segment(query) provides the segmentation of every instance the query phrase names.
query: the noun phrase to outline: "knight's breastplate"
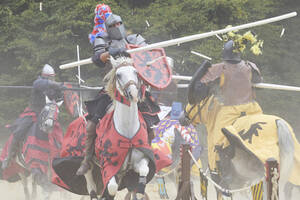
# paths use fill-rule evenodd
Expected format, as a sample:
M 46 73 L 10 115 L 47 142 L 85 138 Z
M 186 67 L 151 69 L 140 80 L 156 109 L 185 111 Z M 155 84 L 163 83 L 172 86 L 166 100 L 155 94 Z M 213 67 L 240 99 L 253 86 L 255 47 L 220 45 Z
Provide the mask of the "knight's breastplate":
M 145 43 L 145 40 L 141 35 L 137 34 L 131 34 L 133 35 L 129 35 L 125 38 L 121 40 L 112 40 L 108 43 L 110 43 L 109 46 L 113 48 L 119 48 L 126 47 L 127 44 L 131 44 L 140 46 L 144 46 L 148 44 Z
M 224 105 L 234 105 L 245 104 L 250 102 L 254 100 L 254 96 L 252 87 L 251 78 L 251 68 L 243 61 L 239 62 L 241 63 L 235 64 L 231 64 L 227 63 L 224 67 L 223 76 L 224 74 L 224 83 L 222 87 L 222 91 L 223 101 Z
M 109 46 L 112 48 L 126 48 L 126 45 L 127 43 L 125 39 L 121 39 L 123 40 L 112 40 Z

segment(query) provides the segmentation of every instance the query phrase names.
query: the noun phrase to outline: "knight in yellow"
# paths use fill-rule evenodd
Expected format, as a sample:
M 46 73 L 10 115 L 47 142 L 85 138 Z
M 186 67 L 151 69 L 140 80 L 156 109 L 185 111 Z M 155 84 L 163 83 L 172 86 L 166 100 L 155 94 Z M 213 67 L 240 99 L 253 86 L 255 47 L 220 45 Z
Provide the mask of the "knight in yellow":
M 217 148 L 223 145 L 226 140 L 225 136 L 221 131 L 222 128 L 232 124 L 239 117 L 246 115 L 262 113 L 262 109 L 255 100 L 255 95 L 251 84 L 261 82 L 262 78 L 259 70 L 255 64 L 249 61 L 245 61 L 241 59 L 241 52 L 235 52 L 234 40 L 230 40 L 225 43 L 222 54 L 223 62 L 212 65 L 207 61 L 204 62 L 195 74 L 189 86 L 188 99 L 189 104 L 186 107 L 186 117 L 191 120 L 192 124 L 197 124 L 201 122 L 206 125 L 207 131 L 209 133 L 207 137 L 208 147 L 209 166 L 212 171 L 217 171 L 216 163 L 218 162 Z M 200 109 L 203 114 L 197 115 Z M 198 107 L 198 109 L 193 108 Z
M 251 170 L 260 172 L 264 175 L 264 164 L 268 158 L 273 157 L 279 162 L 285 163 L 280 154 L 281 141 L 285 140 L 285 146 L 292 146 L 292 150 L 289 152 L 292 157 L 291 167 L 287 176 L 290 182 L 295 185 L 300 185 L 300 146 L 292 129 L 287 122 L 277 116 L 267 115 L 263 114 L 260 106 L 255 100 L 255 93 L 253 89 L 253 84 L 261 82 L 262 78 L 259 70 L 255 64 L 241 59 L 241 52 L 236 50 L 238 46 L 232 39 L 225 43 L 222 54 L 223 62 L 213 65 L 206 60 L 195 73 L 189 85 L 188 92 L 188 100 L 189 104 L 185 107 L 185 112 L 180 120 L 182 125 L 189 123 L 196 125 L 202 122 L 206 127 L 207 133 L 208 159 L 209 167 L 212 173 L 212 177 L 218 182 L 220 177 L 218 175 L 225 176 L 220 173 L 220 168 L 227 164 L 230 165 L 229 161 L 234 155 L 229 144 L 229 138 L 234 138 L 245 148 L 254 154 L 259 161 L 260 165 L 250 166 L 244 165 L 245 168 L 249 167 Z M 224 159 L 220 152 L 233 156 Z M 286 132 L 279 134 L 279 126 Z M 282 164 L 280 169 L 286 169 Z

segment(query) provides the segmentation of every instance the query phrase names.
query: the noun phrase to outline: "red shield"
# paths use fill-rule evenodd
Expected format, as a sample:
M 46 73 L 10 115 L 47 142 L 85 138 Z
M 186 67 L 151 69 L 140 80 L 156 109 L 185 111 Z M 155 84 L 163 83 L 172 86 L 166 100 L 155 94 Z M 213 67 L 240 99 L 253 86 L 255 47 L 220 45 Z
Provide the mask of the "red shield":
M 72 116 L 73 117 L 78 117 L 79 115 L 78 111 L 79 109 L 80 101 L 79 94 L 77 92 L 69 90 L 65 90 L 64 93 L 64 100 L 65 106 L 67 110 Z M 67 88 L 71 88 L 74 86 L 70 83 L 64 83 L 64 87 L 65 85 Z
M 134 65 L 138 72 L 141 78 L 147 83 L 153 87 L 159 89 L 163 89 L 167 87 L 171 81 L 172 77 L 172 71 L 170 67 L 167 62 L 166 56 L 163 48 L 156 48 L 158 49 L 153 49 L 151 50 L 138 52 L 130 53 L 132 60 L 133 58 Z M 136 48 L 139 46 L 133 45 L 128 45 L 127 48 L 130 49 Z

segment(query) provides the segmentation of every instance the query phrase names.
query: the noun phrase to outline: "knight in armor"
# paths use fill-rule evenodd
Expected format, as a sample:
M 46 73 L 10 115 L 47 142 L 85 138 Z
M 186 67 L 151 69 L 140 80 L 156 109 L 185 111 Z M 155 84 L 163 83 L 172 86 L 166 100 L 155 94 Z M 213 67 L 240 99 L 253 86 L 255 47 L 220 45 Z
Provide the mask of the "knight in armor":
M 126 51 L 126 45 L 129 44 L 141 46 L 147 45 L 144 38 L 138 34 L 127 35 L 123 22 L 120 16 L 111 13 L 105 22 L 106 34 L 101 34 L 101 36 L 96 37 L 93 43 L 94 53 L 92 57 L 92 62 L 102 69 L 106 67 L 111 68 L 111 64 L 109 61 L 110 56 L 116 58 L 119 56 L 130 56 Z M 85 145 L 85 157 L 81 164 L 81 165 L 76 174 L 81 175 L 85 174 L 90 168 L 91 164 L 90 163 L 94 154 L 94 143 L 96 136 L 96 126 L 104 116 L 112 101 L 108 94 L 103 89 L 96 98 L 97 99 L 85 103 L 89 114 L 86 118 L 87 120 L 87 135 Z M 149 144 L 154 137 L 153 131 L 151 127 L 159 122 L 157 113 L 161 110 L 150 93 L 146 91 L 144 101 L 138 103 L 139 110 L 142 114 L 147 125 L 148 136 Z
M 55 72 L 53 68 L 49 65 L 45 64 L 42 70 L 41 76 L 38 77 L 33 83 L 33 88 L 29 104 L 25 110 L 16 120 L 13 124 L 9 127 L 13 134 L 13 138 L 8 150 L 8 154 L 2 163 L 2 167 L 3 169 L 7 168 L 12 160 L 14 160 L 20 147 L 21 147 L 24 140 L 30 128 L 36 120 L 41 111 L 44 107 L 46 103 L 46 96 L 51 100 L 58 100 L 62 99 L 62 95 L 61 91 L 62 87 L 63 87 L 61 83 L 55 81 Z
M 188 122 L 192 122 L 194 125 L 199 123 L 200 117 L 195 117 L 199 111 L 194 111 L 197 109 L 192 109 L 193 105 L 200 105 L 198 109 L 200 109 L 207 103 L 208 109 L 212 110 L 209 112 L 218 112 L 215 118 L 211 118 L 205 119 L 205 120 L 214 120 L 214 127 L 208 127 L 207 133 L 215 133 L 207 136 L 208 144 L 208 148 L 209 166 L 212 171 L 219 171 L 218 160 L 220 160 L 218 153 L 218 148 L 222 148 L 226 146 L 226 137 L 221 133 L 221 128 L 230 125 L 238 118 L 245 115 L 260 114 L 262 113 L 262 109 L 255 100 L 255 93 L 252 84 L 262 82 L 261 73 L 256 65 L 252 62 L 241 59 L 241 52 L 235 50 L 235 42 L 232 40 L 228 40 L 224 45 L 222 56 L 223 62 L 213 65 L 208 61 L 204 61 L 191 80 L 188 90 L 188 104 L 185 109 L 185 113 L 180 120 L 182 124 L 186 124 Z M 217 101 L 217 108 L 210 108 L 209 105 L 211 105 Z
M 252 88 L 252 84 L 261 82 L 262 80 L 261 74 L 257 66 L 253 63 L 249 61 L 245 61 L 241 59 L 241 52 L 234 52 L 234 41 L 230 40 L 224 44 L 222 55 L 223 62 L 216 64 L 212 65 L 207 61 L 205 61 L 195 74 L 189 86 L 188 99 L 189 103 L 194 104 L 200 101 L 205 98 L 212 93 L 218 96 L 221 102 L 226 106 L 236 105 L 248 103 L 254 101 L 255 94 Z

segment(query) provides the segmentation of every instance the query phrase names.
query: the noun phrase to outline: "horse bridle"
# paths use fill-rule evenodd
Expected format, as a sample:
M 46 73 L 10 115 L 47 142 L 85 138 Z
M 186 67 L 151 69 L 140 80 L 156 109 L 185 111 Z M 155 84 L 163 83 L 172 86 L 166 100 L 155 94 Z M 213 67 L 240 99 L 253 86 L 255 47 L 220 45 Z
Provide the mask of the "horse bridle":
M 124 86 L 122 86 L 120 81 L 116 75 L 115 79 L 116 77 L 116 80 L 119 84 L 120 88 L 126 99 L 129 99 L 130 95 L 131 94 L 128 94 L 127 90 L 130 85 L 135 85 L 138 90 L 140 89 L 140 85 L 139 81 L 140 82 L 138 78 L 138 83 L 134 82 L 136 81 L 131 80 L 127 82 Z M 123 63 L 117 67 L 116 66 L 116 70 L 122 67 L 125 67 L 130 65 L 131 66 L 129 63 Z
M 46 113 L 43 108 L 42 112 L 40 113 L 39 120 L 40 118 L 39 122 L 39 126 L 41 130 L 45 131 L 45 124 L 44 126 L 45 121 L 49 119 L 54 121 L 52 122 L 55 122 L 56 121 L 55 116 L 56 106 L 52 106 L 52 105 L 56 105 L 52 102 L 51 103 L 47 103 L 44 108 L 47 106 L 49 107 L 49 111 L 48 109 Z M 50 115 L 52 117 L 49 117 L 49 113 Z M 47 118 L 48 117 L 50 118 Z

